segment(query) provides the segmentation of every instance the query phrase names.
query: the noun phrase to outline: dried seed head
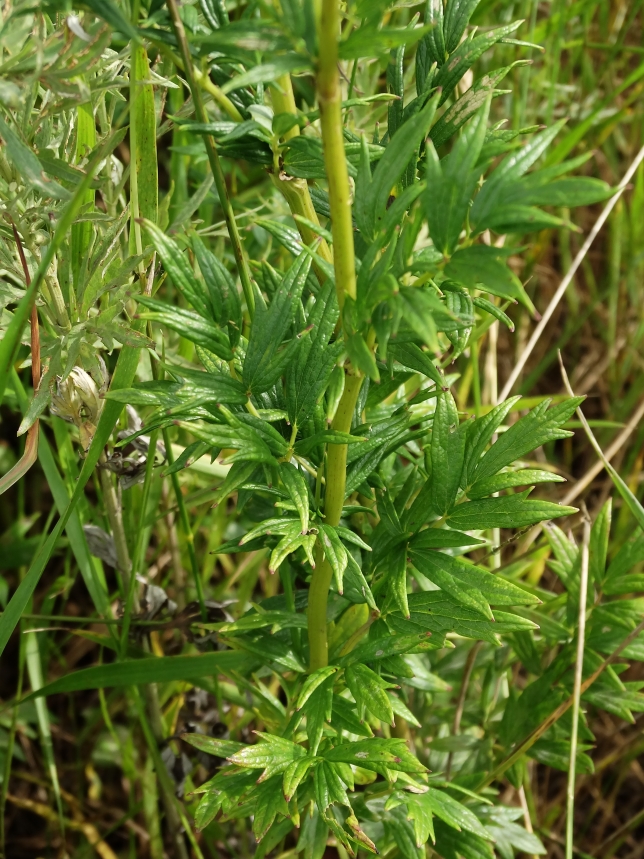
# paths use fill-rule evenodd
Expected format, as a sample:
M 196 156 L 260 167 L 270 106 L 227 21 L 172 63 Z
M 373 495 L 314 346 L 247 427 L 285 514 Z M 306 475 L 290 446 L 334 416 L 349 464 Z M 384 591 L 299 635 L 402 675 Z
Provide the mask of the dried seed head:
M 74 367 L 69 375 L 63 380 L 59 377 L 57 381 L 56 390 L 52 395 L 51 412 L 66 421 L 74 424 L 78 427 L 82 446 L 84 450 L 88 449 L 94 436 L 103 405 L 97 386 L 93 379 L 86 371 L 79 367 Z

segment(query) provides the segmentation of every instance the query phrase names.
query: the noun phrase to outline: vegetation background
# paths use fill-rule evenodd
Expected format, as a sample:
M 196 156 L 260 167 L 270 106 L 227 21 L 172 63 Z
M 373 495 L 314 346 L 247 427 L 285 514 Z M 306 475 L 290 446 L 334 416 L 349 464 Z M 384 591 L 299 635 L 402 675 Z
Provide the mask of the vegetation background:
M 6 857 L 263 856 L 345 856 L 351 845 L 332 832 L 320 843 L 304 824 L 299 842 L 289 819 L 257 848 L 247 809 L 238 819 L 210 821 L 199 833 L 196 788 L 214 774 L 221 761 L 178 738 L 185 731 L 251 744 L 254 729 L 274 731 L 285 697 L 273 675 L 300 669 L 282 660 L 259 679 L 233 668 L 195 677 L 189 664 L 152 678 L 123 672 L 137 659 L 211 652 L 215 634 L 257 603 L 292 589 L 290 574 L 270 575 L 267 549 L 230 550 L 249 526 L 236 516 L 242 499 L 216 493 L 228 471 L 206 453 L 222 447 L 169 422 L 119 459 L 113 435 L 64 532 L 48 536 L 72 495 L 101 411 L 128 403 L 147 415 L 149 399 L 99 400 L 120 352 L 131 351 L 138 380 L 150 381 L 159 369 L 147 358 L 151 335 L 161 360 L 199 368 L 198 339 L 180 336 L 196 321 L 153 305 L 134 306 L 131 295 L 148 286 L 176 307 L 189 305 L 164 253 L 163 236 L 147 230 L 140 218 L 156 221 L 179 243 L 180 255 L 192 259 L 194 231 L 231 273 L 239 253 L 225 226 L 233 215 L 255 278 L 270 297 L 272 271 L 286 271 L 293 259 L 276 223 L 296 229 L 277 178 L 282 168 L 294 175 L 317 175 L 304 149 L 279 164 L 268 105 L 283 117 L 292 111 L 274 85 L 292 73 L 296 103 L 318 135 L 312 70 L 284 58 L 279 36 L 207 40 L 225 26 L 280 15 L 293 25 L 300 4 L 185 2 L 179 11 L 190 39 L 199 45 L 193 74 L 216 130 L 222 173 L 214 176 L 197 127 L 185 63 L 170 37 L 173 4 L 88 2 L 82 7 L 6 0 L 0 12 L 0 205 L 3 211 L 0 283 L 3 377 L 0 473 L 21 476 L 0 495 L 0 592 L 3 650 L 0 678 L 0 846 Z M 470 341 L 445 368 L 460 413 L 482 413 L 495 403 L 524 353 L 528 361 L 513 381 L 523 409 L 566 394 L 557 357 L 559 352 L 599 443 L 632 495 L 625 503 L 576 418 L 567 421 L 572 435 L 538 448 L 528 466 L 552 469 L 570 481 L 539 496 L 586 507 L 594 522 L 615 493 L 608 555 L 630 579 L 596 624 L 613 622 L 622 601 L 621 642 L 643 618 L 642 542 L 629 542 L 638 528 L 644 458 L 643 278 L 644 274 L 644 169 L 640 163 L 533 346 L 526 351 L 538 319 L 525 305 L 505 306 L 515 331 L 482 312 Z M 485 0 L 461 4 L 481 32 L 523 19 L 513 38 L 491 45 L 457 84 L 456 97 L 487 72 L 530 58 L 509 70 L 490 108 L 489 126 L 505 118 L 507 129 L 548 128 L 567 118 L 542 162 L 581 157 L 574 172 L 617 187 L 643 145 L 644 52 L 642 3 L 637 0 Z M 601 858 L 642 856 L 644 769 L 642 644 L 635 637 L 595 698 L 582 700 L 573 818 L 566 813 L 572 722 L 551 730 L 542 746 L 480 795 L 518 813 L 494 820 L 467 793 L 455 794 L 469 813 L 498 827 L 497 843 L 438 840 L 437 856 L 565 855 L 567 818 L 574 824 L 574 854 Z M 455 650 L 411 657 L 418 682 L 404 693 L 412 734 L 401 732 L 432 772 L 464 779 L 488 736 L 504 746 L 498 703 L 544 675 L 543 698 L 549 693 L 548 663 L 575 640 L 575 599 L 565 601 L 584 528 L 581 515 L 564 520 L 561 532 L 502 534 L 503 552 L 477 559 L 534 588 L 550 606 L 540 634 L 508 632 L 501 648 L 457 635 Z M 545 311 L 607 200 L 550 207 L 551 220 L 512 244 L 508 262 L 540 314 Z M 354 132 L 391 127 L 392 101 L 360 101 L 364 95 L 414 90 L 416 39 L 397 68 L 394 43 L 370 32 L 342 62 L 345 124 Z M 26 284 L 19 247 L 33 279 L 41 254 L 57 255 L 38 299 L 44 380 L 32 402 L 29 327 L 18 326 L 22 344 L 17 354 L 7 346 Z M 378 831 L 386 856 L 418 857 L 407 822 L 388 810 L 391 828 Z M 383 34 L 406 26 L 425 5 L 412 2 L 379 5 Z M 78 205 L 56 248 L 50 228 L 73 191 Z M 19 584 L 38 583 L 14 617 L 9 601 Z M 59 681 L 98 665 L 89 688 Z M 452 832 L 481 833 L 467 816 L 447 822 Z M 370 16 L 368 3 L 351 6 L 351 28 Z M 378 827 L 376 806 L 359 817 L 366 834 Z M 18 703 L 27 693 L 53 681 L 52 694 Z M 117 431 L 137 430 L 136 414 L 123 412 Z M 239 293 L 246 309 L 255 299 L 242 275 Z M 214 192 L 223 178 L 233 210 Z M 288 142 L 295 126 L 284 123 L 276 137 Z M 37 447 L 38 459 L 25 474 L 20 466 Z M 39 557 L 47 560 L 40 578 L 31 576 Z M 300 212 L 305 231 L 317 216 Z M 90 377 L 68 375 L 74 366 L 85 368 Z M 353 516 L 369 517 L 362 498 Z M 207 51 L 233 58 L 218 65 Z

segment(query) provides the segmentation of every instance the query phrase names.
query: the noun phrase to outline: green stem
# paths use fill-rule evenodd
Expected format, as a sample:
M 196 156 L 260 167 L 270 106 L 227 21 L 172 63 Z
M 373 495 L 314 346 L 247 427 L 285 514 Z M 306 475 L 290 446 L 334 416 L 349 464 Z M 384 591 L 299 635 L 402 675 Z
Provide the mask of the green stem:
M 343 307 L 345 296 L 356 299 L 356 285 L 354 247 L 349 178 L 343 136 L 342 95 L 338 64 L 339 0 L 322 0 L 322 5 L 318 31 L 319 41 L 319 60 L 317 80 L 317 95 L 319 105 L 325 166 L 328 181 L 334 251 L 334 264 L 339 307 Z
M 325 167 L 328 181 L 332 228 L 334 266 L 338 304 L 342 309 L 346 296 L 356 299 L 355 257 L 349 181 L 343 135 L 342 96 L 338 66 L 339 0 L 322 0 L 321 13 L 318 25 L 319 53 L 317 81 L 317 94 L 320 112 Z M 326 666 L 328 662 L 328 643 L 326 613 L 332 570 L 318 541 L 315 570 L 310 585 L 308 609 L 308 629 L 311 671 Z M 324 508 L 326 524 L 334 526 L 339 524 L 345 497 L 347 453 L 347 445 L 329 445 L 325 473 L 325 501 Z M 353 415 L 362 383 L 362 376 L 354 371 L 349 364 L 345 368 L 346 376 L 344 390 L 332 424 L 333 429 L 344 432 L 350 431 Z
M 320 544 L 318 541 L 316 564 L 310 586 L 308 608 L 308 628 L 310 655 L 310 669 L 313 670 L 328 665 L 328 645 L 326 613 L 329 589 L 332 578 L 332 569 L 328 561 L 324 559 Z M 340 521 L 344 502 L 346 481 L 347 445 L 329 445 L 326 466 L 325 524 L 336 526 Z M 350 431 L 352 418 L 362 383 L 362 376 L 347 375 L 344 392 L 340 401 L 332 426 L 334 430 L 345 432 Z
M 248 263 L 244 255 L 240 237 L 225 183 L 225 179 L 213 137 L 207 134 L 204 139 L 208 157 L 231 242 L 250 318 L 254 316 L 255 302 L 255 295 L 250 275 Z M 202 100 L 201 89 L 197 82 L 184 27 L 179 14 L 176 0 L 167 0 L 167 4 L 182 58 L 185 73 L 192 96 L 198 121 L 207 123 L 209 119 Z

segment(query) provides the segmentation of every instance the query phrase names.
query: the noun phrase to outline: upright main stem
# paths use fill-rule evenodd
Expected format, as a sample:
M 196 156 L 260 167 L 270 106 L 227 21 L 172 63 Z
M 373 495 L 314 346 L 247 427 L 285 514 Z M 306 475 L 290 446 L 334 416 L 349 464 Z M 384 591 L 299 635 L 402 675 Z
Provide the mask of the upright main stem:
M 349 178 L 344 143 L 342 109 L 342 93 L 338 65 L 338 39 L 340 18 L 338 0 L 322 0 L 318 31 L 319 45 L 319 59 L 317 81 L 317 95 L 319 104 L 325 166 L 328 180 L 336 287 L 339 305 L 342 310 L 345 296 L 356 298 L 355 261 Z
M 319 53 L 317 85 L 326 173 L 328 181 L 333 241 L 333 256 L 338 302 L 341 310 L 347 296 L 355 300 L 356 290 L 354 244 L 349 181 L 343 136 L 342 95 L 338 66 L 339 0 L 322 0 L 321 11 L 318 27 Z M 332 576 L 332 570 L 318 542 L 316 565 L 309 590 L 308 625 L 311 670 L 326 666 L 328 662 L 327 611 L 328 594 Z M 332 526 L 339 525 L 345 496 L 347 453 L 347 445 L 329 445 L 326 464 L 325 523 Z M 363 377 L 347 364 L 344 391 L 332 424 L 333 429 L 349 433 Z

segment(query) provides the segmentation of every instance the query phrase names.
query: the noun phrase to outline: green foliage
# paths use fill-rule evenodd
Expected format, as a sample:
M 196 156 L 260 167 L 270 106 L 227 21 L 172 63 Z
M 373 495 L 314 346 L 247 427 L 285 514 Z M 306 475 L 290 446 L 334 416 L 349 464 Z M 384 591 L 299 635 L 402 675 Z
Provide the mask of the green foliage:
M 328 840 L 351 855 L 361 851 L 421 859 L 428 844 L 445 859 L 546 853 L 542 843 L 488 787 L 497 772 L 521 788 L 526 760 L 591 773 L 593 735 L 583 716 L 572 751 L 570 718 L 548 719 L 572 694 L 583 553 L 570 533 L 551 523 L 578 510 L 553 501 L 547 485 L 563 481 L 546 463 L 573 434 L 570 421 L 584 398 L 521 400 L 468 405 L 467 373 L 479 383 L 478 351 L 493 324 L 513 329 L 517 303 L 534 316 L 533 292 L 516 271 L 521 245 L 542 231 L 568 228 L 571 208 L 599 203 L 612 193 L 606 181 L 580 173 L 587 156 L 547 163 L 544 155 L 566 123 L 500 131 L 498 84 L 521 62 L 489 67 L 509 55 L 520 21 L 477 32 L 471 22 L 478 0 L 428 0 L 421 16 L 390 2 L 350 2 L 333 48 L 352 76 L 337 105 L 346 126 L 337 129 L 353 191 L 348 241 L 355 254 L 355 291 L 340 281 L 346 247 L 338 240 L 338 169 L 319 121 L 329 109 L 315 80 L 325 45 L 312 0 L 291 0 L 229 9 L 217 0 L 194 5 L 86 3 L 83 18 L 62 24 L 68 8 L 42 4 L 39 26 L 9 42 L 10 23 L 33 12 L 18 4 L 3 25 L 1 79 L 31 99 L 24 114 L 0 87 L 2 314 L 0 385 L 12 379 L 8 405 L 22 412 L 21 432 L 55 421 L 58 460 L 41 440 L 40 461 L 60 515 L 0 616 L 0 650 L 8 643 L 65 531 L 99 620 L 120 625 L 120 633 L 96 638 L 117 660 L 68 673 L 30 694 L 34 697 L 106 688 L 191 683 L 213 694 L 219 721 L 236 706 L 224 727 L 233 739 L 185 732 L 184 741 L 215 760 L 216 774 L 194 787 L 193 818 L 197 830 L 232 832 L 236 821 L 247 820 L 261 856 L 285 843 L 308 859 L 322 859 Z M 616 552 L 610 550 L 610 501 L 592 524 L 583 678 L 602 668 L 581 701 L 630 722 L 644 707 L 640 683 L 619 679 L 624 667 L 603 662 L 622 647 L 621 658 L 644 662 L 640 623 L 644 541 L 639 530 Z M 192 582 L 181 587 L 180 647 L 161 657 L 137 589 L 167 476 L 171 478 L 182 534 Z M 41 322 L 43 376 L 29 403 L 14 368 L 34 302 Z M 546 531 L 549 581 L 528 562 L 502 565 L 500 541 L 513 542 L 536 525 Z M 89 555 L 85 526 L 109 525 L 116 577 L 108 586 L 124 607 L 114 618 L 106 577 Z M 208 546 L 195 542 L 189 511 L 208 501 L 216 507 Z M 160 141 L 172 130 L 172 181 L 159 194 Z M 216 586 L 195 547 L 219 558 L 235 584 Z M 177 740 L 154 695 L 145 700 L 151 725 Z M 315 630 L 321 630 L 328 665 L 313 661 Z M 181 489 L 197 472 L 210 482 L 186 498 Z M 480 671 L 478 701 L 465 696 L 474 663 Z M 464 675 L 461 712 L 455 721 L 453 693 Z M 177 801 L 156 767 L 167 810 Z M 153 762 L 160 742 L 143 722 Z M 536 739 L 509 769 L 507 762 L 529 737 Z M 129 164 L 117 159 L 128 126 Z M 632 491 L 627 504 L 641 524 L 641 507 Z M 71 438 L 84 455 L 78 476 Z M 71 461 L 75 484 L 60 476 Z M 83 490 L 96 474 L 96 498 Z M 229 185 L 218 182 L 222 155 Z M 70 426 L 63 442 L 58 416 Z M 32 286 L 20 264 L 23 248 Z

